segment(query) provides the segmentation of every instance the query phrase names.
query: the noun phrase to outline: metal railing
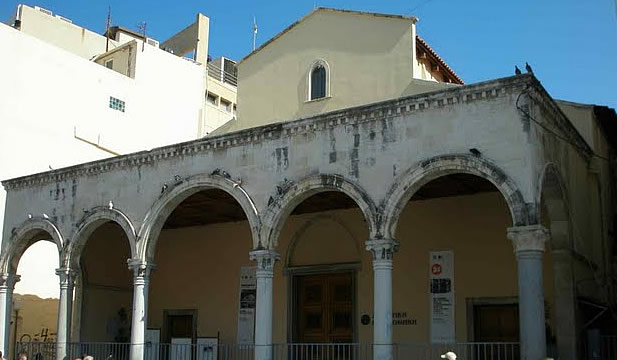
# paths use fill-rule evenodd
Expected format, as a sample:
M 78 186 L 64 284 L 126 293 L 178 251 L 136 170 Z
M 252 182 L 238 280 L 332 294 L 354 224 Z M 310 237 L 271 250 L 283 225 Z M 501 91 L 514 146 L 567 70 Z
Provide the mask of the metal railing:
M 224 71 L 218 66 L 210 62 L 207 66 L 208 75 L 213 78 L 225 83 L 227 83 L 233 86 L 237 86 L 237 75 L 228 71 Z
M 518 343 L 495 342 L 491 343 L 466 343 L 444 344 L 413 343 L 398 343 L 391 345 L 394 360 L 430 360 L 439 359 L 441 354 L 450 351 L 455 352 L 459 358 L 467 360 L 518 360 L 520 356 L 520 348 Z M 234 344 L 166 344 L 147 343 L 142 345 L 144 353 L 144 360 L 254 360 L 256 351 L 260 348 L 254 345 Z M 381 346 L 368 343 L 285 343 L 263 346 L 263 350 L 271 353 L 274 360 L 372 360 L 374 347 Z M 67 350 L 68 359 L 90 355 L 96 360 L 128 360 L 130 356 L 130 344 L 124 343 L 103 343 L 87 342 L 85 343 L 69 343 Z M 23 353 L 33 360 L 55 360 L 56 344 L 45 342 L 29 342 L 25 343 L 17 343 L 17 353 Z
M 20 354 L 26 354 L 28 357 L 28 359 L 37 360 L 55 360 L 56 356 L 56 342 L 17 342 L 15 349 L 15 358 Z
M 128 360 L 130 356 L 130 344 L 126 343 L 89 342 L 83 342 L 79 343 L 69 343 L 67 350 L 67 358 L 69 359 L 82 358 L 87 355 L 93 356 L 95 360 Z

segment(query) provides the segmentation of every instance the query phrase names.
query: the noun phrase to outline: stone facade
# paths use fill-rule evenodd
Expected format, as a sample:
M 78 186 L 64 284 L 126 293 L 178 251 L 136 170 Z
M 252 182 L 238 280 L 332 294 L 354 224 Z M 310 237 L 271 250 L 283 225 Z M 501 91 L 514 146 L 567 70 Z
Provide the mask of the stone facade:
M 80 258 L 89 236 L 104 223 L 113 222 L 120 226 L 128 240 L 129 262 L 133 275 L 132 359 L 143 359 L 144 330 L 147 326 L 149 273 L 155 262 L 157 244 L 166 219 L 189 196 L 208 189 L 220 189 L 235 199 L 245 213 L 252 240 L 251 258 L 258 263 L 257 277 L 256 356 L 260 359 L 271 359 L 273 289 L 272 272 L 279 257 L 277 250 L 282 229 L 296 207 L 311 196 L 328 191 L 340 192 L 352 199 L 362 213 L 366 228 L 366 247 L 373 255 L 374 312 L 373 343 L 385 346 L 375 347 L 374 359 L 392 359 L 392 258 L 396 259 L 398 221 L 405 206 L 419 189 L 433 180 L 452 174 L 469 174 L 487 180 L 501 193 L 511 217 L 511 227 L 502 231 L 514 242 L 518 271 L 522 359 L 539 359 L 546 354 L 543 323 L 544 314 L 543 253 L 545 242 L 560 258 L 552 263 L 557 345 L 563 359 L 577 353 L 578 335 L 562 324 L 576 324 L 576 295 L 594 296 L 599 300 L 612 297 L 610 287 L 595 288 L 594 293 L 582 294 L 572 279 L 573 269 L 583 263 L 596 265 L 595 273 L 606 275 L 606 263 L 576 243 L 583 242 L 592 249 L 611 250 L 607 240 L 610 214 L 614 211 L 608 162 L 596 162 L 593 151 L 533 75 L 521 75 L 341 110 L 309 118 L 264 126 L 5 181 L 2 183 L 8 192 L 0 267 L 5 279 L 0 286 L 0 304 L 6 308 L 20 254 L 33 242 L 50 238 L 57 244 L 60 261 L 61 290 L 58 343 L 69 340 L 73 274 L 79 278 Z M 594 209 L 585 202 L 599 186 L 602 194 Z M 578 235 L 589 233 L 599 220 L 605 230 L 583 239 Z M 8 330 L 4 327 L 0 339 L 8 339 Z M 58 346 L 58 356 L 63 358 L 63 346 Z

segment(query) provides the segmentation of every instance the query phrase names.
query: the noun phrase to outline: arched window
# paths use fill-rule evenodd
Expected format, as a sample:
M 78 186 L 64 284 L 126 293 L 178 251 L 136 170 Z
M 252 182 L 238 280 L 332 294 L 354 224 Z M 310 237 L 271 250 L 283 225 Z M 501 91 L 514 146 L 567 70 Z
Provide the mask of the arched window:
M 323 61 L 320 60 L 313 64 L 310 71 L 309 78 L 310 83 L 309 86 L 309 100 L 313 100 L 323 98 L 329 96 L 328 92 L 328 83 L 329 79 L 328 68 L 327 64 Z

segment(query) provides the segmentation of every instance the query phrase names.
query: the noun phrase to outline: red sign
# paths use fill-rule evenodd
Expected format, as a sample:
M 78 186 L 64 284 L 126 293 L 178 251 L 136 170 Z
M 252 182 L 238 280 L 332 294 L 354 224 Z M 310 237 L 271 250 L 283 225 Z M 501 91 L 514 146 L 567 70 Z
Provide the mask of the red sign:
M 442 268 L 440 264 L 435 264 L 431 266 L 431 271 L 433 275 L 437 275 L 441 274 L 442 270 Z

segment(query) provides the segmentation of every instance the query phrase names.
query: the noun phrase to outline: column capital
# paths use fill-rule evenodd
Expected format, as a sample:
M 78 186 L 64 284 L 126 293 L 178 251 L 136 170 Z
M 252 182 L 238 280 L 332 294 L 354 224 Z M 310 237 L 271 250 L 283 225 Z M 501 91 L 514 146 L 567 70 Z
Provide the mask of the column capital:
M 256 274 L 259 278 L 259 276 L 267 275 L 272 276 L 274 268 L 275 263 L 280 259 L 280 255 L 277 250 L 267 249 L 260 249 L 249 252 L 249 259 L 257 262 L 257 269 Z
M 512 242 L 514 247 L 514 251 L 517 255 L 522 252 L 545 252 L 545 243 L 549 240 L 550 234 L 548 230 L 544 226 L 536 224 L 534 225 L 511 227 L 507 229 L 507 236 Z
M 16 283 L 20 281 L 21 277 L 20 275 L 8 273 L 3 273 L 5 274 L 0 274 L 0 289 L 13 289 Z
M 67 287 L 67 288 L 72 286 L 76 273 L 74 269 L 67 267 L 56 268 L 55 272 L 59 277 L 60 283 L 60 287 L 62 288 Z
M 399 242 L 393 239 L 372 239 L 365 242 L 366 249 L 372 254 L 374 262 L 379 261 L 392 261 L 394 253 L 398 251 L 399 246 Z
M 129 270 L 133 271 L 134 278 L 147 279 L 149 278 L 151 272 L 155 267 L 154 263 L 150 263 L 137 259 L 130 259 L 127 261 Z

